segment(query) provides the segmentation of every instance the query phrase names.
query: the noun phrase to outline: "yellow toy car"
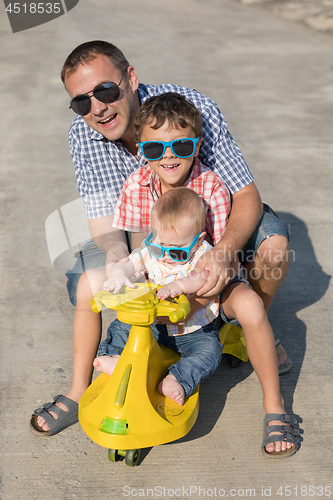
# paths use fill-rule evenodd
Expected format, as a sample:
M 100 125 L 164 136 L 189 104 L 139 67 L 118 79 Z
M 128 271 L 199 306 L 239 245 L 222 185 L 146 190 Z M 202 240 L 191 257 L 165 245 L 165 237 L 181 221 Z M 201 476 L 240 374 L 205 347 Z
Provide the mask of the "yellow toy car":
M 199 408 L 199 386 L 185 401 L 184 405 L 180 406 L 157 391 L 157 386 L 164 376 L 169 366 L 177 362 L 181 356 L 169 348 L 158 345 L 152 334 L 150 326 L 157 316 L 167 316 L 174 322 L 184 319 L 190 311 L 190 304 L 185 296 L 181 295 L 172 302 L 158 299 L 155 292 L 159 286 L 151 283 L 137 284 L 134 289 L 125 287 L 117 294 L 102 291 L 95 295 L 90 303 L 94 312 L 100 312 L 103 307 L 117 310 L 117 316 L 120 321 L 133 325 L 126 345 L 111 376 L 101 373 L 83 395 L 79 403 L 79 421 L 86 434 L 96 443 L 109 449 L 108 458 L 114 462 L 124 455 L 126 465 L 135 467 L 140 457 L 140 449 L 176 440 L 187 434 L 195 423 Z M 241 333 L 229 325 L 225 325 L 220 332 L 221 341 L 229 353 L 247 360 L 245 343 Z

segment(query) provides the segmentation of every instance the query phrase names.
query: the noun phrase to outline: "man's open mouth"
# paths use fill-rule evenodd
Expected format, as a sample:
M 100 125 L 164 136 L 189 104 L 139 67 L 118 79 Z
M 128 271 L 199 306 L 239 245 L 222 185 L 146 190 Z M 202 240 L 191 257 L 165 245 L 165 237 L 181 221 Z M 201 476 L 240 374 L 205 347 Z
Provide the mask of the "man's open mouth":
M 107 124 L 108 125 L 112 123 L 115 119 L 117 116 L 117 114 L 115 114 L 113 115 L 108 117 L 104 119 L 99 121 L 100 124 L 105 125 Z

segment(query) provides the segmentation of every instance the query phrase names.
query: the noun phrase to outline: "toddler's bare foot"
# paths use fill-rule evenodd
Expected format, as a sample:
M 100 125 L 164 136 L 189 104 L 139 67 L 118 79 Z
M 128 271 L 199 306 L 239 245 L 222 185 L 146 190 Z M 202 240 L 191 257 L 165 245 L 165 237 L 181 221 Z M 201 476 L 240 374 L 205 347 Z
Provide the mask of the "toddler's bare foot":
M 93 365 L 98 372 L 102 372 L 108 375 L 112 375 L 112 374 L 120 356 L 118 355 L 109 356 L 103 355 L 105 356 L 100 356 L 94 359 Z
M 185 394 L 183 388 L 179 382 L 175 378 L 172 374 L 168 374 L 158 385 L 158 391 L 163 395 L 171 399 L 181 406 L 184 405 Z

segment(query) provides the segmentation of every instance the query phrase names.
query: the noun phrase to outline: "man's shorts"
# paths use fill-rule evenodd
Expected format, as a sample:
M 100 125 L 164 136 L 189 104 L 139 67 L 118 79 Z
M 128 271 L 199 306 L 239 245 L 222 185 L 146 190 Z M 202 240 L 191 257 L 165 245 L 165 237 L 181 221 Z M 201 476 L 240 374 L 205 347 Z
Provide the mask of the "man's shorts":
M 288 224 L 278 218 L 274 211 L 268 205 L 264 204 L 263 214 L 256 228 L 239 255 L 241 263 L 249 262 L 253 259 L 255 254 L 263 240 L 273 235 L 283 235 L 289 240 L 290 229 Z M 67 284 L 67 289 L 71 303 L 76 306 L 76 293 L 77 285 L 81 275 L 87 270 L 92 269 L 99 269 L 105 267 L 105 255 L 95 244 L 92 239 L 84 245 L 80 251 L 75 254 L 77 260 L 72 270 L 68 270 L 66 274 L 68 279 Z
M 289 242 L 290 234 L 290 226 L 286 223 L 278 218 L 275 212 L 267 205 L 263 203 L 263 214 L 253 233 L 244 247 L 240 253 L 239 251 L 239 258 L 242 264 L 252 261 L 261 243 L 266 239 L 274 235 L 281 235 L 286 237 Z M 223 312 L 222 300 L 223 295 L 230 285 L 235 282 L 243 282 L 252 289 L 252 288 L 249 282 L 246 278 L 246 273 L 244 268 L 242 268 L 236 277 L 230 280 L 228 284 L 223 290 L 220 296 L 220 315 L 222 320 L 226 323 L 239 326 L 241 326 L 236 319 L 228 319 Z
M 277 214 L 266 204 L 263 204 L 263 214 L 254 231 L 242 250 L 239 254 L 239 258 L 242 264 L 252 261 L 261 243 L 266 239 L 274 235 L 281 235 L 286 237 L 289 242 L 290 236 L 290 226 L 282 220 L 278 218 Z

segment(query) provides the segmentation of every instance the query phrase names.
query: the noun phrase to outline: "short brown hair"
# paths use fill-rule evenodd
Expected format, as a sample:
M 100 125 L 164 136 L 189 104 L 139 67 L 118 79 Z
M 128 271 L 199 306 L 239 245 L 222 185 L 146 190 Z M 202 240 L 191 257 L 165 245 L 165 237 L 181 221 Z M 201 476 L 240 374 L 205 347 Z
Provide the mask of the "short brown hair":
M 186 217 L 190 218 L 197 233 L 205 227 L 206 212 L 204 203 L 201 197 L 194 191 L 186 187 L 178 187 L 168 191 L 159 198 L 154 204 L 151 213 L 151 219 L 156 220 L 161 228 L 175 231 L 177 227 L 177 221 L 182 218 Z
M 78 66 L 89 62 L 94 59 L 99 55 L 103 55 L 109 58 L 116 68 L 118 68 L 123 74 L 130 64 L 120 49 L 111 43 L 99 40 L 92 41 L 86 42 L 78 46 L 70 53 L 65 62 L 61 71 L 61 80 L 65 85 L 65 78 L 73 74 L 77 70 Z
M 136 142 L 140 142 L 143 127 L 155 123 L 152 127 L 155 130 L 161 128 L 167 120 L 170 127 L 181 128 L 185 128 L 188 126 L 192 128 L 196 136 L 202 136 L 202 120 L 201 113 L 191 101 L 187 100 L 184 96 L 177 93 L 170 92 L 151 97 L 146 100 L 139 109 L 134 120 L 134 136 Z

